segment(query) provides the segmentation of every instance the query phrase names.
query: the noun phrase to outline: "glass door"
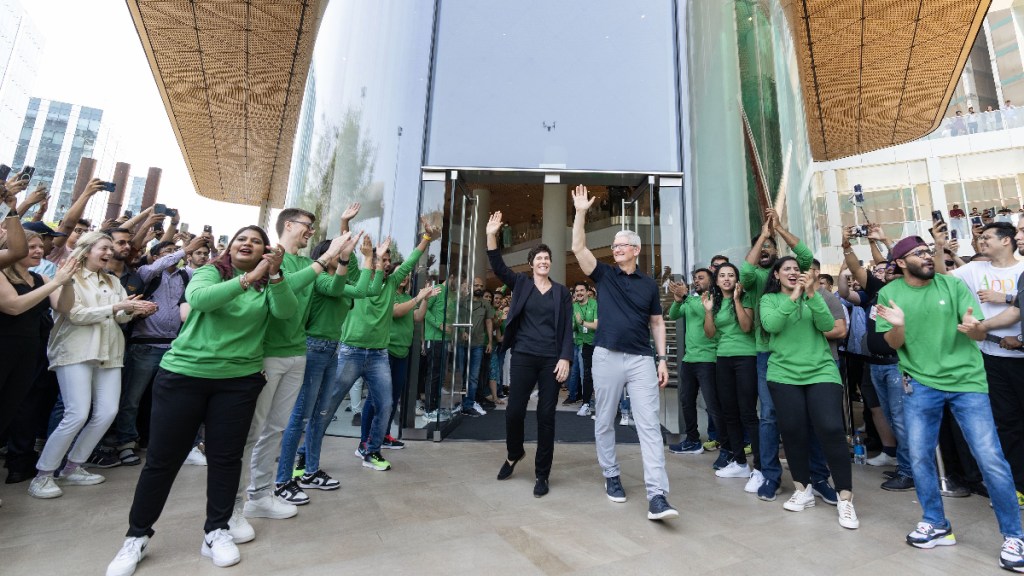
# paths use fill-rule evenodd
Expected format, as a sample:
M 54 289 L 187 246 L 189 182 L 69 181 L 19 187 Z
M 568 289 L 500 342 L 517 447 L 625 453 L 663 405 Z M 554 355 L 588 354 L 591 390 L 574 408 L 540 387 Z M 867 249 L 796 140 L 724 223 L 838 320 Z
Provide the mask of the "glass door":
M 445 397 L 453 418 L 459 418 L 464 410 L 472 410 L 474 399 L 468 395 L 475 391 L 471 383 L 479 384 L 479 379 L 481 352 L 476 345 L 483 335 L 480 326 L 474 326 L 474 310 L 480 302 L 473 301 L 474 279 L 482 275 L 478 272 L 483 263 L 477 259 L 478 235 L 479 203 L 474 195 L 454 174 L 455 179 L 450 182 L 451 194 L 451 206 L 448 237 L 449 287 L 448 285 L 451 349 L 449 364 L 451 379 Z

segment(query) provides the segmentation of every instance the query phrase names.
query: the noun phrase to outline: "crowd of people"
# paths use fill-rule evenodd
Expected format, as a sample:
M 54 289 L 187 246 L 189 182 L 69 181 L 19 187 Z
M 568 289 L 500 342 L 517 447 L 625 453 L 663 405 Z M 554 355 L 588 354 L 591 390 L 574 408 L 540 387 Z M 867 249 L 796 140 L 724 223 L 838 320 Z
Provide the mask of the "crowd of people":
M 718 255 L 687 279 L 669 279 L 670 308 L 664 310 L 660 285 L 638 267 L 642 238 L 628 229 L 614 235 L 611 264 L 598 260 L 586 242 L 586 220 L 596 200 L 583 185 L 573 191 L 572 253 L 589 281 L 565 287 L 549 275 L 559 255 L 540 243 L 526 256 L 530 272 L 513 272 L 503 261 L 500 236 L 507 227 L 498 211 L 486 223 L 488 262 L 501 287 L 491 292 L 483 278 L 438 277 L 413 291 L 413 271 L 441 231 L 425 221 L 413 250 L 399 263 L 391 241 L 349 229 L 361 206 L 345 209 L 337 235 L 311 247 L 317 216 L 300 208 L 285 208 L 275 219 L 276 242 L 258 225 L 245 226 L 219 246 L 209 225 L 199 236 L 180 231 L 178 213 L 149 209 L 96 225 L 82 217 L 88 202 L 105 184 L 93 179 L 54 229 L 44 223 L 46 190 L 35 190 L 16 205 L 27 181 L 17 175 L 2 185 L 6 208 L 0 256 L 0 335 L 14 358 L 0 367 L 0 434 L 6 443 L 7 483 L 28 482 L 28 493 L 39 500 L 60 497 L 68 487 L 103 484 L 99 468 L 142 464 L 122 546 L 107 568 L 108 576 L 132 574 L 143 559 L 176 477 L 185 463 L 207 466 L 207 503 L 201 554 L 220 567 L 240 562 L 239 545 L 257 538 L 250 518 L 286 519 L 312 500 L 308 492 L 337 490 L 341 484 L 320 465 L 325 430 L 358 380 L 366 390 L 354 452 L 368 470 L 391 470 L 383 451 L 406 447 L 390 433 L 403 398 L 418 397 L 414 412 L 428 422 L 455 417 L 441 406 L 442 393 L 462 384 L 459 417 L 476 418 L 505 403 L 506 455 L 496 479 L 508 480 L 525 456 L 525 418 L 531 398 L 536 398 L 537 426 L 534 497 L 550 492 L 560 391 L 580 417 L 593 417 L 597 460 L 610 502 L 627 501 L 616 448 L 615 420 L 636 426 L 650 521 L 679 517 L 670 502 L 659 392 L 669 384 L 666 318 L 677 322 L 679 406 L 684 428 L 667 450 L 682 457 L 716 450 L 715 476 L 745 480 L 744 491 L 771 503 L 783 490 L 781 446 L 792 478 L 792 494 L 781 507 L 797 513 L 822 502 L 835 506 L 840 526 L 856 530 L 847 393 L 864 401 L 864 435 L 879 452 L 867 464 L 894 467 L 880 488 L 896 492 L 916 490 L 923 516 L 905 540 L 919 549 L 956 543 L 942 507 L 936 456 L 970 489 L 990 497 L 1001 532 L 1000 566 L 1024 572 L 1024 542 L 1019 513 L 1024 506 L 1024 400 L 1018 389 L 1024 361 L 1019 300 L 1024 270 L 1024 223 L 991 222 L 973 229 L 974 257 L 961 257 L 944 221 L 936 220 L 931 244 L 916 235 L 890 243 L 874 225 L 867 237 L 874 259 L 865 266 L 852 250 L 853 230 L 844 231 L 844 264 L 836 282 L 772 209 L 742 263 Z M 404 394 L 412 361 L 421 362 L 417 394 Z M 705 439 L 699 434 L 698 395 L 708 411 Z M 423 346 L 413 349 L 415 324 L 423 323 Z M 779 239 L 793 252 L 783 256 Z

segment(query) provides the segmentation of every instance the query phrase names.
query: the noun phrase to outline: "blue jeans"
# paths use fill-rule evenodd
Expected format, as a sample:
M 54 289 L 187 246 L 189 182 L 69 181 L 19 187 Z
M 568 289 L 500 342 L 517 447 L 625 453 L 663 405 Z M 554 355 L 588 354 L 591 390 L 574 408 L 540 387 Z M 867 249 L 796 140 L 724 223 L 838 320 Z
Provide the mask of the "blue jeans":
M 392 385 L 392 405 L 385 429 L 388 434 L 408 378 L 409 357 L 399 358 L 389 353 L 389 363 Z M 376 409 L 371 397 L 371 401 L 364 402 L 361 418 L 361 430 L 360 441 L 365 444 L 368 440 L 371 430 L 371 424 L 376 414 Z
M 132 344 L 127 347 L 125 358 L 125 367 L 123 371 L 122 388 L 119 410 L 114 423 L 115 436 L 113 445 L 119 447 L 134 441 L 139 437 L 136 426 L 140 402 L 146 390 L 152 383 L 162 358 L 169 348 L 162 348 L 144 344 Z
M 275 480 L 279 485 L 291 480 L 297 450 L 304 433 L 306 434 L 306 472 L 311 473 L 319 470 L 319 456 L 323 436 L 321 432 L 317 438 L 313 437 L 313 425 L 311 418 L 316 407 L 327 394 L 335 378 L 337 366 L 335 359 L 338 342 L 314 338 L 307 338 L 306 368 L 302 385 L 287 425 L 283 432 L 280 456 Z
M 577 400 L 580 396 L 580 385 L 583 377 L 582 368 L 582 346 L 575 344 L 573 354 L 573 361 L 567 385 L 568 391 L 568 400 L 573 401 Z
M 484 346 L 472 346 L 468 347 L 469 365 L 469 372 L 467 386 L 467 393 L 462 400 L 462 407 L 467 410 L 472 409 L 473 405 L 476 401 L 476 395 Z M 461 374 L 465 375 L 465 370 L 467 351 L 467 346 L 460 344 L 457 349 L 457 371 Z
M 776 419 L 775 407 L 768 387 L 766 374 L 770 352 L 757 352 L 758 395 L 760 402 L 759 430 L 761 471 L 766 479 L 781 484 L 782 468 L 778 455 L 780 443 L 780 435 Z M 810 474 L 812 484 L 829 478 L 830 474 L 822 448 L 812 428 L 809 434 Z
M 883 412 L 892 429 L 897 440 L 897 474 L 908 477 L 913 477 L 910 459 L 910 445 L 907 437 L 904 413 L 904 401 L 903 378 L 899 370 L 898 364 L 885 365 L 881 364 L 869 364 L 871 378 Z
M 368 455 L 380 451 L 382 441 L 387 432 L 387 421 L 392 409 L 392 385 L 388 350 L 357 348 L 341 343 L 338 348 L 338 366 L 337 371 L 340 388 L 347 394 L 356 380 L 361 376 L 368 391 L 368 399 L 376 409 L 370 428 L 366 449 Z M 475 366 L 478 372 L 480 365 L 480 355 L 477 353 Z M 482 346 L 478 349 L 482 352 Z
M 993 418 L 988 395 L 983 393 L 953 393 L 936 390 L 911 379 L 911 393 L 904 395 L 904 414 L 916 492 L 923 510 L 923 520 L 937 526 L 948 526 L 938 484 L 935 456 L 940 424 L 943 417 L 944 407 L 948 404 L 981 471 L 1002 535 L 1007 538 L 1023 536 L 1014 483 L 1009 465 L 1003 455 Z

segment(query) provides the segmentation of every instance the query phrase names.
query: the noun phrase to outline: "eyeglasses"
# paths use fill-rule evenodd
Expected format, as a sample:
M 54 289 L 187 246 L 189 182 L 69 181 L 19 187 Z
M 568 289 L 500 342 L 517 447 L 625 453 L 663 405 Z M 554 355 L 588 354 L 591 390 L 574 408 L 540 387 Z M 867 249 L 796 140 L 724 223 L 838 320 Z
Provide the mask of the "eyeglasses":
M 629 243 L 617 243 L 619 244 L 615 244 L 611 245 L 611 249 L 614 250 L 623 250 L 632 247 L 633 247 L 637 246 Z
M 288 222 L 290 222 L 303 225 L 304 226 L 308 229 L 308 232 L 313 233 L 315 230 L 315 228 L 311 223 L 302 221 L 292 220 L 288 220 Z
M 929 249 L 921 249 L 913 251 L 907 254 L 907 256 L 913 256 L 922 259 L 926 257 L 931 257 L 934 255 L 934 251 Z

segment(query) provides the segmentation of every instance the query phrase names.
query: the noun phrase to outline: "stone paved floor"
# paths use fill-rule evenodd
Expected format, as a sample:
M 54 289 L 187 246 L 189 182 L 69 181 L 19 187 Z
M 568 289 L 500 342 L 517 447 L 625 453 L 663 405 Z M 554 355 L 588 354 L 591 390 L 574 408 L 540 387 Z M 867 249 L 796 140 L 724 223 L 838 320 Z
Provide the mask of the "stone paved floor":
M 765 503 L 742 491 L 743 480 L 715 479 L 710 467 L 715 455 L 683 456 L 666 453 L 672 490 L 669 499 L 682 513 L 677 521 L 662 523 L 647 521 L 638 445 L 619 448 L 624 484 L 630 499 L 623 505 L 606 500 L 592 445 L 556 445 L 550 495 L 538 500 L 532 496 L 533 461 L 525 459 L 511 480 L 499 482 L 494 478 L 503 457 L 503 444 L 474 442 L 412 443 L 403 451 L 390 452 L 394 470 L 382 473 L 364 469 L 353 455 L 353 439 L 326 438 L 324 468 L 343 484 L 341 491 L 310 494 L 312 502 L 290 520 L 253 520 L 258 539 L 240 546 L 243 562 L 229 569 L 217 568 L 198 554 L 202 536 L 205 468 L 184 467 L 137 575 L 226 574 L 416 574 L 420 575 L 639 574 L 817 575 L 848 574 L 998 574 L 997 557 L 1001 540 L 987 500 L 976 496 L 945 502 L 960 544 L 923 552 L 905 545 L 903 538 L 920 516 L 914 493 L 889 493 L 878 490 L 881 470 L 857 467 L 854 478 L 861 529 L 852 532 L 837 525 L 835 508 L 823 504 L 798 514 L 781 509 L 789 490 L 773 503 Z M 0 485 L 0 574 L 102 574 L 121 544 L 139 467 L 123 467 L 106 471 L 108 482 L 94 487 L 69 487 L 61 499 L 38 501 L 26 495 L 27 484 Z

